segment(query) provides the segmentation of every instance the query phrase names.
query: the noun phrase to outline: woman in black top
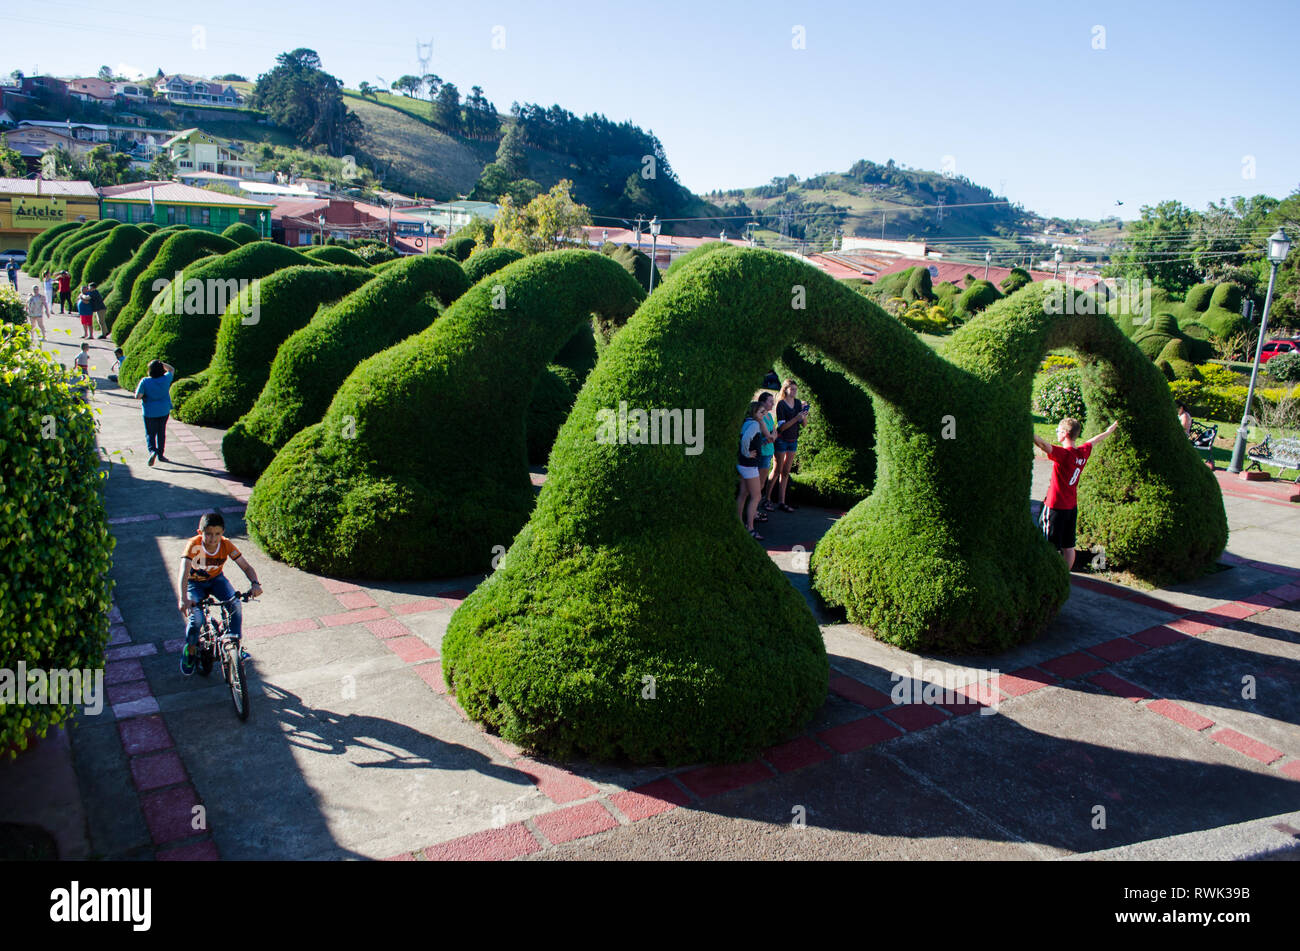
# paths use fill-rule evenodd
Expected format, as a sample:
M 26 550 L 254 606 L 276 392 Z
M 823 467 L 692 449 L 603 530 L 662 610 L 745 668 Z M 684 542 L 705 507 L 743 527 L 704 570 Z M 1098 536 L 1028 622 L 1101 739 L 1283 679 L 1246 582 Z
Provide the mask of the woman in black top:
M 781 389 L 781 398 L 776 405 L 776 441 L 774 445 L 776 461 L 776 468 L 773 477 L 775 481 L 775 494 L 778 499 L 778 509 L 791 513 L 795 507 L 786 503 L 786 494 L 791 468 L 795 458 L 799 434 L 808 417 L 808 409 L 798 399 L 798 384 L 792 379 L 786 379 Z

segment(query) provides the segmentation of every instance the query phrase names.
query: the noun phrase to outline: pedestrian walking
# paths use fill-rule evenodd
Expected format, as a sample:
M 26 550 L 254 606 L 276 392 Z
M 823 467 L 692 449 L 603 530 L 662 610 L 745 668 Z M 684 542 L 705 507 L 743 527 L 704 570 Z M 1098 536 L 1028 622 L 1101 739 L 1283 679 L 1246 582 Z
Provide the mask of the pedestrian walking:
M 18 283 L 17 276 L 18 270 L 16 264 L 12 258 L 7 261 L 6 268 L 6 274 L 13 290 L 18 291 Z
M 60 314 L 65 314 L 72 308 L 71 291 L 71 283 L 70 274 L 67 270 L 62 270 L 55 275 L 55 280 L 58 291 L 60 308 Z
M 148 465 L 153 466 L 157 460 L 167 461 L 164 454 L 166 425 L 172 406 L 169 389 L 174 379 L 174 367 L 162 361 L 154 360 L 148 364 L 148 376 L 140 380 L 135 390 L 135 397 L 142 401 L 142 410 L 148 453 Z
M 46 300 L 49 306 L 48 311 L 51 317 L 53 313 L 54 295 L 54 282 L 50 272 L 45 271 L 42 278 L 42 284 Z
M 26 302 L 26 311 L 29 322 L 39 331 L 43 341 L 47 338 L 43 318 L 51 315 L 50 307 L 39 286 L 33 285 L 30 295 Z

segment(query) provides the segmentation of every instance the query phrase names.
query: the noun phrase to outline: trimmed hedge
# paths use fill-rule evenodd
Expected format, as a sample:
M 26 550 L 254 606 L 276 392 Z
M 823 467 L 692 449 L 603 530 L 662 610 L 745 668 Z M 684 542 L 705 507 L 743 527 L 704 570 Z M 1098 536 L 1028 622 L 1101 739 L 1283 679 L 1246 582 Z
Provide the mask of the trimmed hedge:
M 931 276 L 928 267 L 919 265 L 912 268 L 902 295 L 905 301 L 930 301 L 935 299 L 933 293 Z
M 84 236 L 89 228 L 99 223 L 98 222 L 74 222 L 68 230 L 52 229 L 57 233 L 40 249 L 39 269 L 42 273 L 47 269 L 53 274 L 60 270 L 55 264 L 59 250 L 64 243 Z M 28 263 L 36 260 L 29 255 Z M 29 271 L 27 272 L 33 276 L 39 276 Z
M 321 305 L 343 298 L 376 276 L 370 269 L 304 266 L 287 267 L 257 281 L 259 320 L 249 324 L 238 306 L 232 306 L 221 319 L 214 355 L 208 367 L 198 374 L 177 380 L 170 389 L 176 418 L 197 425 L 228 427 L 252 407 L 269 376 L 272 364 L 267 358 L 294 332 L 307 324 Z
M 875 479 L 875 417 L 870 390 L 844 373 L 820 355 L 805 348 L 787 348 L 774 368 L 782 379 L 793 378 L 799 385 L 799 399 L 810 404 L 809 424 L 800 433 L 796 458 L 797 471 L 791 473 L 791 482 L 803 491 L 787 493 L 787 498 L 794 501 L 806 501 L 845 510 L 868 496 Z
M 295 250 L 272 242 L 257 241 L 183 270 L 180 287 L 175 279 L 158 294 L 123 346 L 125 353 L 120 369 L 120 379 L 131 381 L 146 375 L 149 361 L 157 359 L 173 365 L 178 379 L 200 372 L 211 362 L 223 316 L 229 309 L 260 322 L 260 299 L 252 297 L 253 281 L 285 268 L 315 264 L 312 260 Z
M 647 254 L 629 246 L 607 243 L 599 248 L 600 253 L 610 256 L 634 277 L 648 293 L 651 287 L 651 273 L 654 272 L 654 286 L 659 286 L 662 282 L 662 276 Z
M 477 250 L 468 257 L 462 265 L 471 286 L 477 283 L 484 277 L 522 258 L 522 254 L 516 250 L 506 247 L 490 247 Z
M 245 245 L 255 241 L 262 240 L 262 236 L 254 228 L 243 222 L 236 222 L 222 231 L 221 235 L 239 245 Z
M 571 411 L 577 393 L 571 386 L 571 381 L 564 372 L 567 368 L 548 366 L 542 373 L 528 398 L 525 425 L 527 459 L 530 464 L 540 465 L 545 464 L 560 429 Z
M 149 241 L 163 234 L 167 236 L 148 265 L 134 281 L 129 297 L 113 320 L 110 332 L 115 343 L 124 348 L 137 324 L 147 316 L 155 297 L 166 289 L 163 283 L 172 281 L 176 273 L 201 258 L 212 253 L 224 254 L 239 247 L 228 239 L 216 234 L 196 229 L 186 229 L 177 233 L 157 232 Z
M 998 285 L 1004 294 L 1008 295 L 1033 282 L 1032 275 L 1025 269 L 1018 267 L 1013 267 L 1006 278 Z
M 367 262 L 353 252 L 346 248 L 326 245 L 314 247 L 302 253 L 314 260 L 338 266 L 359 267 L 368 267 Z
M 277 351 L 266 384 L 252 408 L 232 426 L 223 439 L 223 455 L 230 473 L 254 475 L 267 467 L 278 450 L 300 430 L 320 420 L 341 384 L 361 361 L 428 327 L 438 315 L 437 301 L 445 305 L 459 297 L 469 285 L 461 266 L 443 255 L 407 257 L 337 303 L 317 313 L 307 325 L 290 336 Z
M 968 319 L 1002 298 L 1003 294 L 991 282 L 984 280 L 977 280 L 969 285 L 957 298 L 953 316 L 960 319 Z
M 463 262 L 469 258 L 477 245 L 474 237 L 466 235 L 451 238 L 433 252 L 448 256 L 459 262 Z
M 49 228 L 34 237 L 29 245 L 27 258 L 22 269 L 27 274 L 32 277 L 40 277 L 45 268 L 42 263 L 49 255 L 50 249 L 60 240 L 72 232 L 82 227 L 82 222 L 72 221 Z
M 132 225 L 124 224 L 111 230 L 101 243 L 97 245 L 82 269 L 81 279 L 86 283 L 95 283 L 103 286 L 115 268 L 129 260 L 148 237 L 141 229 Z
M 1191 287 L 1186 294 L 1184 300 L 1184 306 L 1187 311 L 1194 311 L 1200 313 L 1204 313 L 1210 305 L 1215 288 L 1214 283 L 1201 283 Z
M 75 255 L 85 248 L 93 245 L 102 239 L 108 231 L 118 227 L 120 223 L 112 219 L 103 219 L 87 224 L 81 231 L 71 234 L 60 242 L 53 254 L 51 271 L 66 269 L 70 272 Z
M 74 395 L 72 374 L 59 367 L 52 356 L 33 342 L 27 327 L 0 326 L 0 479 L 0 668 L 15 672 L 20 661 L 31 671 L 103 669 L 112 586 L 109 576 L 114 545 L 99 490 L 100 476 L 94 410 Z M 48 727 L 67 721 L 77 712 L 75 706 L 37 702 L 30 692 L 27 705 L 0 703 L 0 749 L 24 750 L 30 733 L 45 737 Z
M 101 235 L 77 252 L 68 267 L 70 275 L 70 286 L 76 292 L 85 285 L 83 270 L 86 263 L 97 249 L 106 239 L 107 235 Z M 111 229 L 115 231 L 120 229 Z
M 107 283 L 109 289 L 105 296 L 108 325 L 111 328 L 122 308 L 129 302 L 136 280 L 152 262 L 158 251 L 168 238 L 177 231 L 190 230 L 180 225 L 154 230 L 133 254 L 129 260 L 120 265 L 110 274 Z
M 340 576 L 395 579 L 458 575 L 488 568 L 495 545 L 506 545 L 527 519 L 535 495 L 527 473 L 526 403 L 536 391 L 550 358 L 594 310 L 615 321 L 630 314 L 644 294 L 634 280 L 609 259 L 590 251 L 570 250 L 537 255 L 516 262 L 465 292 L 432 326 L 359 364 L 337 392 L 322 420 L 297 434 L 279 453 L 255 486 L 247 516 L 251 534 L 268 554 L 296 566 Z M 572 395 L 557 379 L 544 385 L 566 403 Z M 498 307 L 495 286 L 503 287 L 506 307 Z

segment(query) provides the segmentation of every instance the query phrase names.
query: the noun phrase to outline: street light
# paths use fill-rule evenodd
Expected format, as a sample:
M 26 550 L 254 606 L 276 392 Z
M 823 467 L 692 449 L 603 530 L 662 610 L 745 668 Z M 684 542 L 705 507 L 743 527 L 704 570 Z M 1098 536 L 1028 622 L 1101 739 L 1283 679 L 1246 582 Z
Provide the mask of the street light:
M 986 268 L 984 280 L 987 281 L 989 276 L 989 271 L 991 263 L 991 250 L 986 250 L 985 257 Z
M 259 216 L 262 228 L 262 233 L 261 237 L 265 238 L 269 236 L 266 225 L 267 221 L 267 216 L 266 212 L 262 212 Z
M 423 223 L 422 228 L 425 236 L 424 245 L 425 243 L 424 252 L 427 256 L 429 247 L 431 239 L 432 226 L 430 221 L 426 219 Z
M 719 240 L 726 242 L 726 231 L 724 228 L 720 233 Z
M 1260 361 L 1263 344 L 1265 340 L 1270 306 L 1278 268 L 1285 260 L 1291 248 L 1291 242 L 1280 227 L 1269 239 L 1268 258 L 1271 264 L 1270 280 L 1268 285 L 1257 345 L 1242 422 L 1237 434 L 1233 452 L 1227 471 L 1234 474 L 1241 472 L 1245 455 L 1247 435 L 1247 421 L 1251 419 L 1250 412 Z
M 321 245 L 323 246 L 325 242 L 324 230 L 325 218 L 324 214 L 318 215 L 318 221 L 320 228 Z
M 1063 256 L 1062 251 L 1058 248 L 1054 254 L 1055 267 L 1054 278 L 1059 280 L 1059 269 Z
M 652 246 L 651 263 L 649 283 L 649 292 L 653 292 L 657 253 L 657 238 L 660 233 L 661 228 L 661 224 L 656 214 L 648 225 L 652 236 Z

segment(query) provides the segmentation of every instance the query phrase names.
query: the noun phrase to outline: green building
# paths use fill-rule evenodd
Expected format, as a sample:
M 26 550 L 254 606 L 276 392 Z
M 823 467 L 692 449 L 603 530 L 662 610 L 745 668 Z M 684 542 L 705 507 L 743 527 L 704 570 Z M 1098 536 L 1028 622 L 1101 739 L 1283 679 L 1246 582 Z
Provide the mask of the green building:
M 237 222 L 245 223 L 265 236 L 270 237 L 272 203 L 173 182 L 152 181 L 99 188 L 102 217 L 134 224 L 152 222 L 160 226 L 179 224 L 219 233 Z

